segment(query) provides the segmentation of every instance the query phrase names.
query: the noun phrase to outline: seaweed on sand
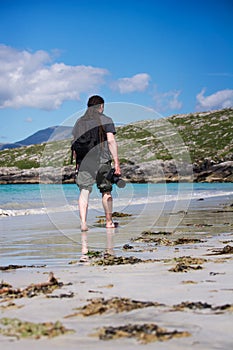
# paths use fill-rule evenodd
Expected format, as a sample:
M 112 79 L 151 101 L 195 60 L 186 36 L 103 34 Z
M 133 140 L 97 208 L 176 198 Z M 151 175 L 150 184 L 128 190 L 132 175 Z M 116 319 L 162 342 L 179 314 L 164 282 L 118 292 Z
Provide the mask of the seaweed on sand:
M 150 259 L 145 260 L 132 256 L 128 257 L 120 256 L 116 256 L 106 253 L 104 255 L 99 257 L 95 259 L 91 262 L 91 265 L 100 265 L 105 266 L 114 265 L 131 264 L 144 263 L 148 262 L 152 262 L 154 260 Z
M 189 270 L 198 270 L 202 269 L 202 266 L 198 265 L 197 266 L 189 265 L 188 265 L 184 263 L 180 262 L 181 263 L 177 263 L 176 266 L 170 269 L 169 270 L 169 271 L 174 272 L 187 272 Z
M 80 308 L 77 308 L 78 311 L 73 314 L 66 316 L 66 318 L 70 317 L 79 316 L 85 316 L 85 317 L 89 316 L 98 315 L 111 312 L 112 311 L 117 313 L 124 312 L 124 311 L 128 312 L 132 310 L 150 307 L 164 306 L 165 305 L 156 302 L 146 301 L 142 301 L 125 298 L 114 297 L 109 299 L 99 298 L 89 299 L 89 303 Z
M 186 337 L 192 335 L 188 332 L 184 331 L 178 331 L 176 330 L 172 331 L 168 331 L 167 329 L 159 327 L 158 325 L 151 323 L 150 324 L 146 323 L 147 324 L 131 324 L 115 327 L 110 326 L 108 327 L 104 327 L 99 330 L 96 335 L 102 340 L 108 340 L 120 338 L 124 337 L 131 338 L 136 338 L 139 342 L 144 344 L 156 341 L 162 341 L 169 340 L 175 337 Z
M 47 294 L 51 293 L 56 289 L 60 288 L 65 285 L 64 284 L 63 282 L 58 282 L 58 280 L 53 276 L 55 275 L 51 272 L 50 271 L 48 283 L 46 282 L 35 284 L 31 284 L 25 288 L 23 289 L 18 288 L 14 288 L 9 284 L 5 282 L 1 282 L 0 285 L 0 298 L 8 299 L 21 298 L 26 297 L 31 298 L 40 294 Z
M 160 236 L 169 235 L 172 233 L 168 232 L 162 232 L 164 231 L 159 232 L 143 231 L 138 237 L 130 239 L 132 240 L 130 241 L 137 242 L 150 243 L 154 243 L 157 245 L 173 246 L 177 245 L 190 244 L 202 243 L 206 241 L 196 238 L 191 238 L 187 237 L 179 238 L 175 240 L 169 239 L 165 237 L 158 237 Z
M 233 304 L 226 304 L 218 306 L 214 306 L 206 302 L 203 302 L 200 301 L 196 302 L 182 302 L 179 304 L 173 306 L 174 311 L 183 311 L 184 309 L 197 310 L 210 310 L 219 313 L 225 311 L 233 311 Z
M 229 254 L 233 254 L 233 246 L 227 245 L 226 246 L 221 249 L 222 248 L 216 249 L 214 249 L 212 250 L 214 254 L 207 254 L 210 255 L 218 255 Z
M 19 269 L 24 268 L 39 268 L 47 266 L 45 265 L 21 265 L 9 264 L 11 265 L 4 266 L 0 266 L 0 270 L 2 271 L 6 271 Z
M 54 323 L 51 322 L 37 323 L 22 321 L 16 318 L 2 318 L 0 321 L 4 328 L 0 328 L 0 333 L 6 336 L 16 337 L 17 339 L 24 338 L 28 338 L 39 339 L 42 337 L 46 337 L 50 338 L 58 336 L 63 334 L 70 333 L 74 333 L 74 330 L 66 329 L 58 320 Z

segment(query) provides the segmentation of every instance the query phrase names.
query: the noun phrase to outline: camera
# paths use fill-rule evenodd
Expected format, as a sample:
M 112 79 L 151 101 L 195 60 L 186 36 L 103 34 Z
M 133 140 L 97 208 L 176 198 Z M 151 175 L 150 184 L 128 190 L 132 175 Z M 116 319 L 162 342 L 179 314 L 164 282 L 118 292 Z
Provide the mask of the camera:
M 126 184 L 124 180 L 118 175 L 115 174 L 115 168 L 112 168 L 109 172 L 106 177 L 112 184 L 116 184 L 119 188 L 124 188 Z

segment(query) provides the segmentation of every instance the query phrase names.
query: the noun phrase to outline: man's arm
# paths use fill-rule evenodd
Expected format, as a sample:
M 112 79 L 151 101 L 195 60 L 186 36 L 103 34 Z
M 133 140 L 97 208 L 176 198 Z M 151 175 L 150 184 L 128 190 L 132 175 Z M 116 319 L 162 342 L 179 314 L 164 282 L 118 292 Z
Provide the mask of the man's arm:
M 114 161 L 115 173 L 116 175 L 120 175 L 121 173 L 119 161 L 118 156 L 118 150 L 117 143 L 115 139 L 115 137 L 113 133 L 107 132 L 107 140 L 110 152 Z

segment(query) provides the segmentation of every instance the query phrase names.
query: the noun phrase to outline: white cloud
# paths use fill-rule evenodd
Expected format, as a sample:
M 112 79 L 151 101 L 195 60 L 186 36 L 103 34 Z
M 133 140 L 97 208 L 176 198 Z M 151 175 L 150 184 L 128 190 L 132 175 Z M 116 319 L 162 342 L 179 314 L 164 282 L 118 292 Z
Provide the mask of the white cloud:
M 119 91 L 121 94 L 128 93 L 139 91 L 145 91 L 149 84 L 150 77 L 148 74 L 144 73 L 139 73 L 141 74 L 137 74 L 129 78 L 130 77 L 121 78 L 116 81 L 112 84 L 112 88 Z
M 233 106 L 233 90 L 228 89 L 224 90 L 221 90 L 211 95 L 205 97 L 204 95 L 205 93 L 205 89 L 202 89 L 200 93 L 196 95 L 197 103 L 197 107 L 195 107 L 199 110 L 207 109 L 220 108 L 228 108 Z
M 30 123 L 34 120 L 30 117 L 29 117 L 25 119 L 25 122 Z
M 178 110 L 182 108 L 182 102 L 178 100 L 179 97 L 181 93 L 181 91 L 170 91 L 163 93 L 159 93 L 157 92 L 154 96 L 154 97 L 156 108 L 159 112 L 163 112 L 169 110 Z
M 30 107 L 48 110 L 58 109 L 65 100 L 80 100 L 80 93 L 86 93 L 95 89 L 104 83 L 104 77 L 108 74 L 107 70 L 90 66 L 69 66 L 62 63 L 52 63 L 52 57 L 46 52 L 41 50 L 34 53 L 27 51 L 20 51 L 4 45 L 0 45 L 0 108 L 12 107 L 13 108 Z

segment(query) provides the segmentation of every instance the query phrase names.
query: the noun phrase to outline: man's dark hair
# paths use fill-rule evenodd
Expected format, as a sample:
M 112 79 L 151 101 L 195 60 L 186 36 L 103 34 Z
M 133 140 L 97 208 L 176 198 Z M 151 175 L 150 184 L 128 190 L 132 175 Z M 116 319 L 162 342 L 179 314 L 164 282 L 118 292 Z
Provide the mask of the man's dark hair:
M 90 97 L 87 104 L 88 107 L 92 107 L 97 105 L 104 104 L 104 100 L 101 96 L 95 95 L 94 95 Z

